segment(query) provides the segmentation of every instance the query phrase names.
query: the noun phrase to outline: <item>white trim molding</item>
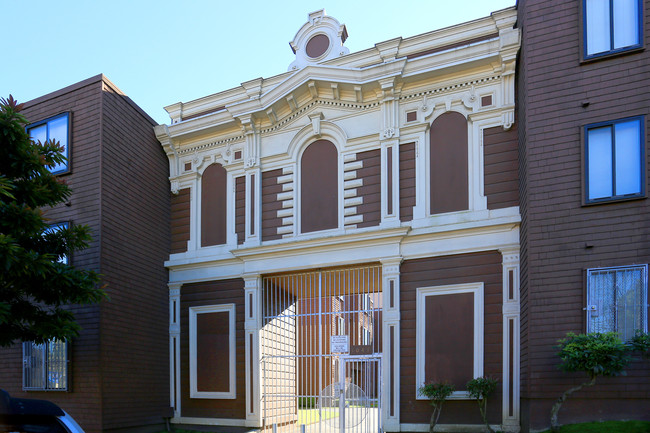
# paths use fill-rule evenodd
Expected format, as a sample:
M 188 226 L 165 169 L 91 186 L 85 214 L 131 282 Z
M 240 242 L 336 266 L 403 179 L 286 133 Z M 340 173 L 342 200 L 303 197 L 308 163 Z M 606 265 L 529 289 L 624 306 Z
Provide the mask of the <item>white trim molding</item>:
M 235 304 L 226 304 L 189 307 L 189 346 L 190 368 L 190 398 L 215 399 L 236 399 L 236 372 L 235 319 Z M 218 313 L 226 311 L 229 315 L 229 364 L 228 368 L 229 382 L 229 390 L 225 392 L 212 392 L 198 391 L 197 382 L 197 315 L 208 313 Z M 215 374 L 222 374 L 223 368 L 215 366 Z
M 483 377 L 484 333 L 484 283 L 480 282 L 440 286 L 422 287 L 417 289 L 416 302 L 416 385 L 415 394 L 417 400 L 426 400 L 427 398 L 419 394 L 417 389 L 425 383 L 426 323 L 426 297 L 431 296 L 467 293 L 473 293 L 474 326 L 473 331 L 473 378 Z M 455 391 L 448 399 L 469 399 L 469 393 L 465 391 Z

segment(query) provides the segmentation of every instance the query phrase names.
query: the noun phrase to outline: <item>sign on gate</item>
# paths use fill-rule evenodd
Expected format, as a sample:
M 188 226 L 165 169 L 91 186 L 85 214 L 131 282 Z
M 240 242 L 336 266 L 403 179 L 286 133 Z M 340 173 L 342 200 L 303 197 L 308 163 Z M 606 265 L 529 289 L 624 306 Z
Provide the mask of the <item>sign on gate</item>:
M 344 354 L 349 354 L 349 335 L 331 335 L 330 338 L 330 353 L 335 354 L 333 353 Z

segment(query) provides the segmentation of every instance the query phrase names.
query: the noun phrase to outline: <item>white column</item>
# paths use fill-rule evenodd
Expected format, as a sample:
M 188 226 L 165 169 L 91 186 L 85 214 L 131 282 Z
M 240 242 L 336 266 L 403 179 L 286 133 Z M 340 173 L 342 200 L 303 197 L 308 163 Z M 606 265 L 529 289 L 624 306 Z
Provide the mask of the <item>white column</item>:
M 519 247 L 500 249 L 502 254 L 503 290 L 503 355 L 502 414 L 503 430 L 509 432 L 519 432 L 520 428 L 520 304 L 519 281 L 520 276 Z
M 261 322 L 261 278 L 259 274 L 248 274 L 243 276 L 245 283 L 245 352 L 246 414 L 246 426 L 253 427 L 261 427 L 262 418 L 260 404 L 261 396 L 260 365 L 259 337 Z
M 174 410 L 174 417 L 180 417 L 181 412 L 180 395 L 180 303 L 181 283 L 168 283 L 169 291 L 169 331 L 170 355 L 169 359 L 170 373 L 170 405 Z
M 382 360 L 382 378 L 381 382 L 382 392 L 382 406 L 381 411 L 383 431 L 395 432 L 400 430 L 399 406 L 400 402 L 399 394 L 400 384 L 400 289 L 400 270 L 401 256 L 382 260 L 383 321 L 382 330 L 383 347 Z

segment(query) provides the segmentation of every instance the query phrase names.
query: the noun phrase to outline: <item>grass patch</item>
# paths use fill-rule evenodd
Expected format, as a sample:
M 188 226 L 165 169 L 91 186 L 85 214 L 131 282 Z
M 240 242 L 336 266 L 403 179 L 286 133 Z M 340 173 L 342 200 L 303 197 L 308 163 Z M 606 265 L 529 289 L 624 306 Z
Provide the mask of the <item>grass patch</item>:
M 307 425 L 315 423 L 319 421 L 319 419 L 325 420 L 337 417 L 339 412 L 338 408 L 334 408 L 330 409 L 322 409 L 320 412 L 320 419 L 319 416 L 319 409 L 299 409 L 298 414 L 298 425 L 304 424 Z
M 603 422 L 593 422 L 560 426 L 560 433 L 650 433 L 650 422 L 644 421 L 607 421 Z M 550 429 L 541 433 L 551 433 Z

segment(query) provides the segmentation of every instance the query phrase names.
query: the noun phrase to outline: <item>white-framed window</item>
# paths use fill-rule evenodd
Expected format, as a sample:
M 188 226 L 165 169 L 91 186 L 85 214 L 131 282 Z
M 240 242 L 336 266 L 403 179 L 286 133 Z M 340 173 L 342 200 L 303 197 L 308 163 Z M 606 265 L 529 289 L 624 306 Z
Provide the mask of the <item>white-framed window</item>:
M 50 172 L 54 174 L 62 174 L 70 171 L 69 133 L 70 125 L 70 114 L 66 112 L 41 121 L 33 123 L 27 126 L 26 130 L 29 134 L 31 139 L 36 142 L 44 143 L 48 140 L 58 141 L 63 150 L 63 154 L 67 160 L 49 168 Z
M 33 342 L 23 342 L 23 390 L 48 390 L 63 391 L 68 390 L 68 342 L 54 339 L 46 342 L 38 344 Z
M 423 400 L 427 398 L 418 393 L 417 389 L 429 381 L 442 381 L 454 384 L 456 390 L 449 398 L 454 399 L 469 399 L 469 394 L 464 388 L 466 382 L 473 378 L 483 376 L 483 362 L 484 284 L 480 282 L 461 284 L 418 288 L 416 298 L 416 398 Z
M 584 28 L 584 47 L 586 59 L 636 48 L 641 47 L 642 35 L 642 0 L 583 0 Z
M 218 399 L 236 399 L 235 313 L 235 304 L 222 304 L 216 305 L 189 307 L 189 341 L 190 363 L 190 398 Z
M 622 267 L 598 268 L 587 270 L 587 332 L 618 332 L 623 340 L 626 341 L 633 337 L 636 330 L 647 332 L 648 328 L 648 320 L 647 316 L 648 306 L 647 283 L 648 279 L 648 264 Z
M 643 117 L 639 116 L 611 121 L 595 123 L 585 126 L 585 177 L 586 203 L 592 203 L 638 197 L 645 195 L 645 139 Z

